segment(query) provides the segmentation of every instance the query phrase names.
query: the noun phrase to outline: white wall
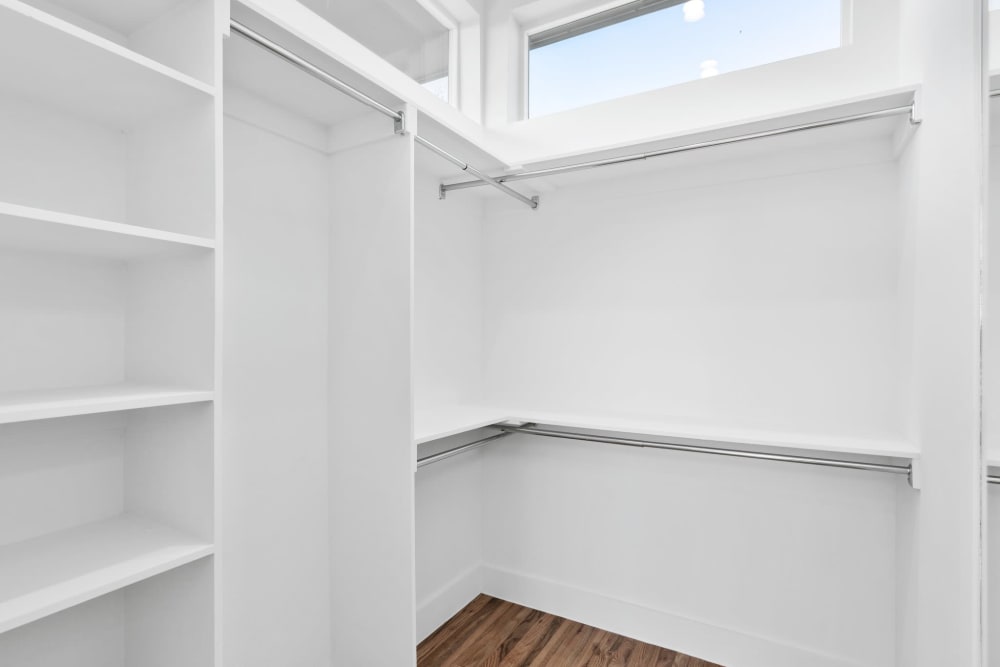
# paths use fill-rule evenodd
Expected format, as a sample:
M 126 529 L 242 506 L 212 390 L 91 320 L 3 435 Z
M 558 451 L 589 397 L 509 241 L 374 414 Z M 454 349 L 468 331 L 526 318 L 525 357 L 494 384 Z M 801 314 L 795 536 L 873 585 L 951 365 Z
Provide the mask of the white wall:
M 894 662 L 895 486 L 906 482 L 884 476 L 613 447 L 598 444 L 517 436 L 485 450 L 485 592 L 733 667 L 893 666 Z
M 426 406 L 478 400 L 483 392 L 483 229 L 483 204 L 481 198 L 457 196 L 441 201 L 436 194 L 440 179 L 429 169 L 440 159 L 421 149 L 418 176 L 415 185 L 416 208 L 414 282 L 414 392 L 417 411 Z
M 483 203 L 480 197 L 456 196 L 442 202 L 436 195 L 439 179 L 434 169 L 441 166 L 440 160 L 422 149 L 418 154 L 418 167 L 415 194 L 414 327 L 414 400 L 417 409 L 479 400 L 483 393 Z M 416 570 L 417 638 L 419 642 L 481 592 L 482 535 L 483 531 L 481 461 L 478 451 L 419 469 L 416 474 Z M 468 440 L 467 436 L 454 443 L 455 447 Z
M 327 448 L 327 286 L 329 221 L 327 156 L 231 117 L 226 119 L 226 228 L 222 442 L 221 539 L 223 556 L 221 614 L 225 664 L 243 667 L 282 665 L 305 667 L 330 663 L 330 619 Z
M 631 178 L 568 186 L 547 194 L 536 212 L 504 205 L 493 208 L 485 228 L 486 268 L 486 368 L 489 393 L 496 403 L 552 411 L 658 418 L 697 423 L 849 437 L 900 437 L 904 431 L 903 399 L 908 360 L 897 352 L 901 335 L 899 281 L 902 239 L 896 168 L 891 162 L 763 177 L 767 160 L 720 168 L 710 165 L 636 175 Z
M 898 350 L 908 335 L 901 282 L 903 238 L 897 165 L 869 149 L 823 153 L 811 145 L 807 153 L 669 166 L 570 179 L 546 195 L 535 213 L 506 201 L 490 201 L 484 233 L 486 385 L 493 402 L 547 411 L 683 418 L 708 424 L 847 437 L 903 437 L 910 359 Z M 896 663 L 897 494 L 913 494 L 904 481 L 883 476 L 614 448 L 602 445 L 518 437 L 483 450 L 485 591 L 732 666 L 858 665 L 888 667 Z
M 333 154 L 327 190 L 331 198 L 332 220 L 329 248 L 329 418 L 332 635 L 332 664 L 401 667 L 415 664 L 414 490 L 412 337 L 413 307 L 413 196 L 414 144 L 412 135 L 395 136 L 387 122 L 382 137 L 360 147 Z
M 982 237 L 987 173 L 984 139 L 985 46 L 983 42 L 984 2 L 942 3 L 932 0 L 913 0 L 903 4 L 901 62 L 907 73 L 922 82 L 922 124 L 900 164 L 905 219 L 907 264 L 913 291 L 912 308 L 913 393 L 908 401 L 912 436 L 921 451 L 922 491 L 914 499 L 914 544 L 904 552 L 915 575 L 911 581 L 913 618 L 900 642 L 912 651 L 910 663 L 918 667 L 948 664 L 977 666 L 983 663 L 983 609 L 982 553 L 984 532 L 981 431 L 981 303 Z

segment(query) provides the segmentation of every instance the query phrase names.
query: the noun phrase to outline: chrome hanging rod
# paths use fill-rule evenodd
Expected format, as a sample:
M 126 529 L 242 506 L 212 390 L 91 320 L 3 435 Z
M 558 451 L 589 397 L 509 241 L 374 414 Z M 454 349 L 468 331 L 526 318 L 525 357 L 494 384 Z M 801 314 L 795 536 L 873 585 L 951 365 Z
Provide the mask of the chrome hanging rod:
M 485 185 L 490 185 L 521 201 L 533 209 L 537 209 L 540 199 L 536 196 L 530 198 L 516 191 L 482 172 L 425 139 L 416 135 L 414 140 L 476 178 L 478 183 Z M 445 198 L 445 186 L 441 184 L 439 194 L 441 199 Z
M 404 113 L 392 109 L 312 63 L 248 27 L 235 19 L 230 19 L 230 25 L 233 32 L 249 41 L 344 94 L 393 120 L 395 132 L 399 134 L 404 132 Z M 490 185 L 519 200 L 534 209 L 538 207 L 538 197 L 530 198 L 504 185 L 422 137 L 414 136 L 416 142 L 426 147 L 481 181 L 485 185 Z M 438 195 L 444 198 L 443 186 Z
M 511 434 L 503 432 L 479 439 L 473 442 L 422 458 L 418 459 L 417 464 L 418 468 L 476 449 L 496 440 L 506 437 Z
M 499 424 L 495 426 L 506 433 L 519 433 L 553 438 L 578 440 L 633 447 L 658 449 L 782 462 L 905 475 L 912 481 L 912 465 L 902 465 L 875 463 L 837 459 L 801 456 L 714 447 L 701 445 L 670 443 L 564 431 L 538 427 L 534 424 L 518 425 Z
M 1000 484 L 1000 476 L 992 475 L 987 475 L 987 482 L 990 484 Z
M 392 119 L 400 127 L 403 121 L 403 114 L 385 105 L 278 44 L 236 20 L 231 18 L 230 23 L 232 31 L 260 47 L 286 61 L 299 69 L 357 101 Z
M 706 148 L 737 143 L 820 128 L 840 125 L 873 119 L 908 114 L 911 125 L 917 126 L 922 122 L 914 118 L 914 106 L 908 105 L 821 121 L 819 121 L 713 140 L 699 142 L 658 150 L 624 156 L 527 171 L 495 177 L 495 181 L 501 184 L 510 182 L 550 176 L 633 162 Z M 476 187 L 484 184 L 476 180 L 442 185 L 442 193 L 454 190 Z

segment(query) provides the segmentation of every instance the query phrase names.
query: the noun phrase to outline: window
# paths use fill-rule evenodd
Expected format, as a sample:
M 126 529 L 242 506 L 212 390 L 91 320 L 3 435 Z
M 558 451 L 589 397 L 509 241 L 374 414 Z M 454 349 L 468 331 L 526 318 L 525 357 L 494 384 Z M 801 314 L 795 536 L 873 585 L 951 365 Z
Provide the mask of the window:
M 444 17 L 433 14 L 426 8 L 430 5 L 420 0 L 298 0 L 303 4 L 442 98 L 448 101 L 451 36 L 451 28 L 442 21 Z
M 447 102 L 449 99 L 449 90 L 450 80 L 447 75 L 442 77 L 423 82 L 422 86 L 439 98 Z
M 840 47 L 842 43 L 842 0 L 638 0 L 588 17 L 529 35 L 528 88 L 528 116 L 537 117 L 620 97 Z

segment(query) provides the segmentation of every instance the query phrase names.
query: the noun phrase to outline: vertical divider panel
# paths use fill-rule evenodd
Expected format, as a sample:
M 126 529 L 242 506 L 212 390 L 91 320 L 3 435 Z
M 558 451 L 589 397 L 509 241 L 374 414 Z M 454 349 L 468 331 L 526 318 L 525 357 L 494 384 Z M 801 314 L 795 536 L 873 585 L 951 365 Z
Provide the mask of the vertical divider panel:
M 414 457 L 412 443 L 412 320 L 414 135 L 391 135 L 391 122 L 386 120 L 386 137 L 331 156 L 331 195 L 329 400 L 332 635 L 333 664 L 396 667 L 415 664 L 414 521 Z

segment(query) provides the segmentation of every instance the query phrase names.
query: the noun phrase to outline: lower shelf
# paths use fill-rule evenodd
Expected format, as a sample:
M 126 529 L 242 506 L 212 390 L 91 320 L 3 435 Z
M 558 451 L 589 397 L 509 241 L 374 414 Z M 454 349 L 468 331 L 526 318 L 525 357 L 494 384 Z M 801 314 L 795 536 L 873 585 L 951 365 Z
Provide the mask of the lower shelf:
M 113 385 L 39 391 L 0 393 L 0 424 L 154 407 L 211 401 L 214 397 L 211 391 L 172 387 L 123 383 Z
M 134 516 L 123 515 L 114 519 L 86 525 L 0 548 L 0 633 L 10 630 L 213 554 L 213 546 L 169 527 Z

